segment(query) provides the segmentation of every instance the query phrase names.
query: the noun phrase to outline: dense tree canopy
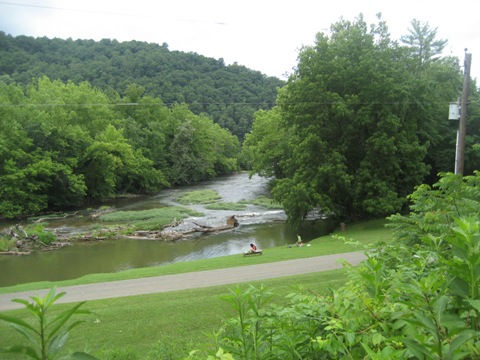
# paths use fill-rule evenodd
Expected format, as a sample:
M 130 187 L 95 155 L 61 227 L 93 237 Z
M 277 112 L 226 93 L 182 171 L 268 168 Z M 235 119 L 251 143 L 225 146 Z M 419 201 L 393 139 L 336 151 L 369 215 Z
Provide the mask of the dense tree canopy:
M 258 72 L 236 64 L 225 66 L 223 59 L 212 59 L 197 54 L 169 50 L 167 44 L 161 45 L 136 41 L 122 42 L 106 39 L 100 41 L 86 40 L 35 38 L 23 36 L 12 37 L 0 31 L 0 74 L 4 81 L 12 81 L 25 85 L 44 75 L 53 80 L 58 79 L 64 82 L 71 81 L 76 84 L 86 82 L 110 95 L 118 93 L 122 96 L 127 95 L 127 90 L 133 83 L 142 86 L 146 95 L 162 99 L 164 104 L 187 103 L 191 111 L 197 115 L 206 114 L 222 127 L 228 129 L 241 140 L 250 131 L 254 112 L 260 109 L 269 109 L 274 105 L 277 88 L 283 86 L 284 82 L 274 77 L 268 77 Z
M 327 214 L 332 213 L 344 220 L 373 216 L 381 216 L 400 210 L 405 203 L 406 196 L 432 172 L 446 171 L 444 159 L 439 159 L 435 153 L 445 149 L 445 144 L 453 140 L 448 157 L 452 167 L 455 138 L 447 119 L 448 103 L 461 94 L 462 76 L 456 58 L 434 59 L 432 50 L 428 53 L 415 51 L 409 46 L 402 46 L 391 40 L 385 23 L 381 21 L 369 27 L 360 15 L 355 21 L 342 20 L 332 26 L 329 36 L 319 32 L 314 46 L 304 47 L 300 53 L 298 67 L 278 96 L 278 107 L 270 111 L 258 113 L 254 123 L 252 133 L 247 135 L 244 147 L 252 162 L 253 172 L 276 177 L 272 190 L 276 199 L 283 204 L 292 223 L 296 224 L 312 210 L 317 209 Z M 431 49 L 435 37 L 425 37 L 422 47 Z M 412 47 L 418 44 L 411 39 Z
M 167 186 L 202 180 L 237 170 L 237 157 L 239 150 L 239 143 L 236 137 L 205 116 L 194 115 L 186 106 L 166 107 L 160 99 L 142 95 L 143 89 L 137 86 L 129 87 L 127 97 L 112 99 L 86 82 L 77 85 L 70 81 L 65 83 L 43 77 L 25 87 L 13 84 L 0 83 L 0 217 L 8 217 L 79 205 L 89 200 L 102 200 L 122 193 L 142 193 L 158 190 Z

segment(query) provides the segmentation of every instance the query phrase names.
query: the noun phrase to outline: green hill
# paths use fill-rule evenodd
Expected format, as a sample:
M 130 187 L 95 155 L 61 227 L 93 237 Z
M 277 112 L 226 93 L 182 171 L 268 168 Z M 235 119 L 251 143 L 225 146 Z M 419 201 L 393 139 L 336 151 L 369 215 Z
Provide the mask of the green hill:
M 191 52 L 170 51 L 167 44 L 157 44 L 137 41 L 119 42 L 108 38 L 100 41 L 86 40 L 36 38 L 24 36 L 12 36 L 0 31 L 0 80 L 7 83 L 12 82 L 25 85 L 44 75 L 53 80 L 72 81 L 77 84 L 86 81 L 106 93 L 124 95 L 128 86 L 134 84 L 138 85 L 145 89 L 145 94 L 160 99 L 167 105 L 178 103 L 187 103 L 194 114 L 206 114 L 221 126 L 229 130 L 242 141 L 245 133 L 250 131 L 254 112 L 260 109 L 270 109 L 275 101 L 277 88 L 283 86 L 284 82 L 278 78 L 266 76 L 259 72 L 236 64 L 226 66 L 223 60 L 210 58 Z

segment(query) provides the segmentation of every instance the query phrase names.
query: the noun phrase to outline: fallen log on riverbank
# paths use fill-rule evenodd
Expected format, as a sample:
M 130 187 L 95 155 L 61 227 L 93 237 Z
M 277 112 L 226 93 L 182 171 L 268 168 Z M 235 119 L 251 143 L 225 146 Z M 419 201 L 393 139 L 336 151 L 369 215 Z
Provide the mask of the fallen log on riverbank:
M 102 241 L 106 239 L 106 237 L 103 237 L 95 236 L 91 234 L 84 234 L 77 240 L 86 242 L 91 241 Z
M 227 218 L 227 224 L 223 226 L 214 227 L 203 225 L 193 222 L 196 227 L 187 230 L 181 231 L 169 230 L 165 230 L 165 226 L 162 230 L 154 230 L 150 231 L 144 230 L 136 231 L 131 235 L 126 237 L 130 239 L 145 240 L 158 240 L 171 241 L 180 240 L 191 236 L 196 233 L 215 233 L 225 231 L 232 230 L 238 226 L 238 222 L 235 218 L 235 216 L 231 216 Z
M 233 229 L 236 226 L 230 225 L 221 226 L 217 227 L 213 227 L 201 225 L 194 222 L 194 224 L 198 226 L 198 227 L 191 230 L 191 231 L 196 232 L 208 233 L 217 232 Z
M 44 231 L 37 233 L 33 232 L 28 234 L 24 227 L 19 224 L 17 224 L 4 231 L 4 235 L 7 239 L 6 244 L 8 245 L 0 253 L 0 255 L 29 255 L 36 251 L 51 251 L 59 249 L 72 244 L 68 241 L 52 241 L 52 237 L 56 240 L 58 240 L 58 236 L 54 233 L 51 235 Z M 43 238 L 44 241 L 41 240 L 41 234 L 48 236 Z

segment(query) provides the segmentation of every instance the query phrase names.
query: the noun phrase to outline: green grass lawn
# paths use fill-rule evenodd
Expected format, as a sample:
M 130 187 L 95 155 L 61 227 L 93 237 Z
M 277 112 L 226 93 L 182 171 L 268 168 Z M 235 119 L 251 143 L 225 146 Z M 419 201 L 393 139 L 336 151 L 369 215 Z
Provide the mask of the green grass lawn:
M 87 302 L 83 307 L 90 310 L 95 314 L 86 316 L 86 322 L 72 331 L 68 348 L 90 352 L 101 359 L 184 359 L 189 351 L 196 348 L 201 348 L 211 334 L 220 328 L 224 320 L 235 315 L 234 311 L 220 297 L 229 293 L 229 289 L 239 286 L 244 289 L 248 284 L 221 286 L 149 295 L 136 296 Z M 212 259 L 199 260 L 151 268 L 132 270 L 114 274 L 91 275 L 72 281 L 53 283 L 36 283 L 0 289 L 4 292 L 8 292 L 85 283 L 126 279 L 203 270 L 256 264 L 358 250 L 363 247 L 373 247 L 377 241 L 392 241 L 392 230 L 384 228 L 384 219 L 351 225 L 345 232 L 320 237 L 310 242 L 311 246 L 298 248 L 279 247 L 265 250 L 264 255 L 257 257 L 244 257 L 236 255 Z M 299 285 L 310 291 L 321 294 L 344 283 L 346 276 L 344 270 L 333 270 L 325 272 L 251 282 L 255 286 L 265 285 L 276 294 L 275 302 L 280 304 L 286 301 L 284 296 L 293 291 L 298 291 Z M 0 322 L 0 346 L 18 343 L 23 340 L 4 323 Z M 23 310 L 7 311 L 9 315 L 25 317 L 27 312 Z M 55 311 L 60 311 L 72 305 L 60 304 L 55 307 Z M 21 359 L 17 357 L 5 357 L 1 359 Z M 357 242 L 357 247 L 351 244 Z
M 209 340 L 208 336 L 220 329 L 224 320 L 235 316 L 235 311 L 220 297 L 228 294 L 236 285 L 246 289 L 247 283 L 190 290 L 94 301 L 88 301 L 82 308 L 92 311 L 94 315 L 77 316 L 76 319 L 82 318 L 86 321 L 70 333 L 69 349 L 86 351 L 102 359 L 149 359 L 162 359 L 160 352 L 169 352 L 179 354 L 178 360 L 184 358 L 190 350 L 201 348 Z M 285 301 L 285 295 L 298 290 L 299 283 L 304 288 L 317 293 L 323 293 L 329 289 L 339 287 L 345 280 L 344 270 L 334 270 L 325 272 L 252 282 L 253 286 L 265 285 L 275 293 L 274 301 L 280 304 Z M 7 325 L 0 321 L 0 333 L 1 345 L 25 343 L 23 339 Z M 9 315 L 19 316 L 27 320 L 31 319 L 24 310 L 8 311 Z M 64 310 L 72 305 L 66 304 L 55 305 L 55 312 Z M 3 359 L 22 359 L 16 356 L 9 357 L 4 355 Z

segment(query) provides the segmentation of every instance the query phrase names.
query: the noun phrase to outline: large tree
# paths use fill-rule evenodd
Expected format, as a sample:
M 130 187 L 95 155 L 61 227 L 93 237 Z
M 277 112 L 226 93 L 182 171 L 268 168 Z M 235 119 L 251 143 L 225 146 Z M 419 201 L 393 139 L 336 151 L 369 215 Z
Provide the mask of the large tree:
M 420 65 L 433 61 L 439 58 L 441 54 L 448 42 L 446 39 L 437 39 L 437 28 L 432 29 L 428 23 L 424 23 L 414 18 L 411 22 L 411 28 L 408 28 L 409 34 L 401 37 L 401 41 L 411 49 L 413 55 L 418 61 Z
M 0 217 L 13 217 L 21 214 L 38 212 L 48 207 L 77 205 L 82 200 L 86 190 L 82 174 L 75 172 L 76 156 L 85 138 L 83 130 L 73 124 L 67 124 L 68 115 L 75 112 L 66 108 L 62 98 L 55 95 L 64 93 L 59 87 L 57 92 L 53 83 L 49 85 L 45 79 L 41 81 L 45 87 L 42 93 L 50 99 L 39 100 L 37 91 L 33 88 L 29 89 L 29 96 L 25 95 L 21 86 L 0 84 L 0 101 L 3 105 L 0 110 Z
M 172 119 L 171 124 L 172 128 L 169 132 L 171 138 L 168 144 L 168 159 L 169 168 L 168 172 L 169 180 L 172 185 L 181 185 L 196 182 L 232 172 L 238 169 L 236 158 L 239 148 L 238 140 L 230 133 L 204 116 L 198 116 L 189 111 L 186 106 L 177 105 L 171 110 Z
M 391 40 L 385 23 L 381 21 L 369 27 L 360 15 L 355 21 L 342 20 L 332 26 L 330 37 L 322 33 L 317 34 L 315 45 L 303 48 L 299 55 L 298 67 L 278 96 L 277 130 L 263 129 L 261 136 L 256 123 L 246 143 L 250 153 L 255 155 L 254 170 L 260 173 L 266 169 L 275 169 L 276 180 L 273 189 L 275 199 L 283 204 L 293 224 L 297 224 L 313 209 L 334 214 L 342 219 L 352 219 L 389 214 L 402 208 L 406 197 L 428 173 L 429 167 L 424 161 L 430 143 L 436 135 L 435 126 L 439 119 L 428 98 L 435 91 L 436 77 L 430 76 L 430 91 L 422 93 L 418 74 L 412 71 L 413 63 L 410 50 Z M 264 156 L 260 151 L 267 142 L 271 144 L 272 130 L 279 134 L 288 133 L 288 151 L 284 149 L 286 141 L 280 141 L 275 150 L 271 148 Z M 446 112 L 449 99 L 436 94 L 435 101 L 443 100 L 444 106 L 435 106 Z M 458 69 L 451 66 L 448 70 L 458 76 Z M 274 154 L 280 155 L 280 159 L 266 157 Z
M 458 121 L 447 121 L 446 112 L 444 105 L 448 102 L 455 101 L 461 96 L 463 75 L 459 70 L 458 59 L 450 56 L 442 56 L 442 52 L 447 44 L 447 40 L 437 38 L 437 28 L 431 28 L 429 24 L 413 19 L 408 30 L 409 34 L 401 37 L 401 41 L 410 53 L 408 66 L 411 72 L 415 74 L 415 83 L 411 91 L 416 93 L 417 104 L 425 111 L 420 112 L 425 118 L 421 132 L 421 140 L 429 140 L 429 149 L 425 161 L 431 168 L 427 182 L 431 184 L 437 182 L 439 173 L 453 171 L 455 167 L 456 132 L 458 125 Z M 478 143 L 480 133 L 478 129 L 480 120 L 476 106 L 469 106 L 467 110 L 468 116 L 468 124 L 467 128 L 465 174 L 472 174 L 480 165 L 478 154 L 471 145 Z M 473 81 L 470 91 L 470 103 L 474 104 L 478 102 L 478 89 Z
M 157 189 L 162 185 L 166 185 L 166 181 L 163 177 L 163 174 L 152 168 L 152 161 L 145 158 L 142 154 L 140 150 L 135 151 L 125 138 L 123 137 L 122 132 L 110 125 L 101 133 L 100 133 L 86 150 L 82 157 L 80 164 L 80 168 L 85 177 L 85 182 L 88 188 L 88 196 L 93 199 L 100 200 L 113 197 L 118 193 L 132 192 L 139 189 Z

